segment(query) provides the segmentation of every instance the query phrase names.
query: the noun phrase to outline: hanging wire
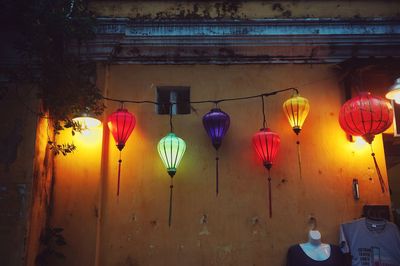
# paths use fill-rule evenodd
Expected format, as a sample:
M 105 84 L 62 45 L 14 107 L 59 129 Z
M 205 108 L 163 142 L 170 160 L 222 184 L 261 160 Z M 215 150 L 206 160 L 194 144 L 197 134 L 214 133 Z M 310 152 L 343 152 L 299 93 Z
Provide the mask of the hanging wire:
M 262 102 L 262 106 L 263 122 L 263 129 L 267 128 L 266 127 L 266 123 L 265 108 L 264 97 L 262 94 L 261 98 Z
M 219 194 L 219 163 L 218 148 L 216 151 L 216 159 L 215 157 L 216 163 L 216 196 L 220 195 Z
M 298 160 L 299 174 L 301 180 L 302 178 L 302 169 L 301 154 L 300 144 L 299 135 L 297 135 L 297 142 L 296 140 L 297 148 L 297 154 Z
M 268 197 L 269 201 L 269 217 L 272 218 L 272 195 L 271 182 L 270 169 L 268 169 L 268 189 L 269 193 Z
M 260 97 L 267 97 L 278 94 L 279 93 L 287 91 L 294 91 L 298 94 L 298 88 L 294 88 L 290 87 L 292 88 L 280 89 L 282 90 L 276 90 L 271 92 L 254 95 L 239 97 L 227 98 L 223 98 L 214 100 L 210 99 L 195 101 L 190 101 L 187 103 L 192 104 L 212 103 L 217 106 L 219 103 L 229 101 L 234 101 L 252 99 Z M 124 100 L 102 96 L 103 99 L 105 100 L 119 102 L 131 103 L 138 104 L 151 104 L 158 105 L 163 104 L 154 101 L 146 100 L 132 100 L 124 99 Z M 174 104 L 176 103 L 172 103 L 170 104 Z
M 171 227 L 172 219 L 172 207 L 173 191 L 173 177 L 171 177 L 170 182 L 171 182 L 170 185 L 170 191 L 169 208 L 169 227 Z
M 121 165 L 122 161 L 121 156 L 121 151 L 119 151 L 118 169 L 117 190 L 117 197 L 119 196 L 120 192 L 120 181 Z
M 173 114 L 172 116 L 173 108 L 173 104 L 175 104 L 170 102 L 169 107 L 170 107 L 169 114 L 170 131 L 172 134 L 173 132 L 173 127 L 172 118 Z

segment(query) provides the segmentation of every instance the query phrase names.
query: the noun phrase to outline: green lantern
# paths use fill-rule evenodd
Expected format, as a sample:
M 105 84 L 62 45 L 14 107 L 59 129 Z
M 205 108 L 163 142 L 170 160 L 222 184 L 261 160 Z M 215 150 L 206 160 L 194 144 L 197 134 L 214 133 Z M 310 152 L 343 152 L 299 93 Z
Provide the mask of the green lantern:
M 167 170 L 168 173 L 172 178 L 175 174 L 178 166 L 181 160 L 186 149 L 186 144 L 181 138 L 177 137 L 174 133 L 170 132 L 170 133 L 159 141 L 157 148 L 160 156 Z
M 181 160 L 186 149 L 186 144 L 181 138 L 177 137 L 174 133 L 170 132 L 169 134 L 160 140 L 157 146 L 158 151 L 161 158 L 164 164 L 167 169 L 167 171 L 171 178 L 170 191 L 169 217 L 169 226 L 171 226 L 172 214 L 172 205 L 173 183 L 173 177 L 175 174 L 178 166 Z

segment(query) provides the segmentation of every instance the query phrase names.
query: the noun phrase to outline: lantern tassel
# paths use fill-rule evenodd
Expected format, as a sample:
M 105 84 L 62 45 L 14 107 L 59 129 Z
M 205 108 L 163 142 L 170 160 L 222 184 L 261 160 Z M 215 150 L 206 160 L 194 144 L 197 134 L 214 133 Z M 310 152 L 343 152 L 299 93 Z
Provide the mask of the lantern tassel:
M 173 190 L 173 179 L 171 176 L 170 192 L 169 210 L 169 227 L 171 227 L 172 217 L 172 206 Z
M 219 192 L 219 162 L 218 151 L 216 154 L 216 196 L 218 196 Z
M 120 190 L 120 179 L 121 165 L 122 161 L 121 156 L 121 152 L 120 150 L 120 154 L 118 162 L 118 174 L 117 189 L 117 196 L 119 196 Z
M 299 174 L 301 180 L 302 178 L 302 170 L 301 155 L 300 145 L 300 141 L 297 139 L 296 143 L 297 145 L 297 154 L 298 160 Z
M 375 156 L 375 154 L 372 149 L 372 145 L 371 147 L 371 151 L 372 150 L 371 156 L 373 157 L 374 163 L 376 170 L 379 180 L 382 192 L 383 193 L 385 193 L 386 187 L 386 185 L 385 184 L 381 173 L 377 162 Z
M 272 218 L 272 193 L 271 184 L 270 169 L 268 169 L 268 182 L 269 198 L 269 217 Z

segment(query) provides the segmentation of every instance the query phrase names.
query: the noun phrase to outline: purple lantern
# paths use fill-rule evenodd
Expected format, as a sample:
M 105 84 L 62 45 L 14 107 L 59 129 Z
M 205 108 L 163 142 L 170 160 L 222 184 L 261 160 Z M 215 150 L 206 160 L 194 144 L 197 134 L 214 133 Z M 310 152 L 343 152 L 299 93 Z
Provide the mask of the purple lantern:
M 213 146 L 216 150 L 216 194 L 218 195 L 219 190 L 218 187 L 218 163 L 219 159 L 218 154 L 218 150 L 222 143 L 222 139 L 228 131 L 230 124 L 230 119 L 229 115 L 218 108 L 213 108 L 212 110 L 203 116 L 203 125 L 212 141 Z

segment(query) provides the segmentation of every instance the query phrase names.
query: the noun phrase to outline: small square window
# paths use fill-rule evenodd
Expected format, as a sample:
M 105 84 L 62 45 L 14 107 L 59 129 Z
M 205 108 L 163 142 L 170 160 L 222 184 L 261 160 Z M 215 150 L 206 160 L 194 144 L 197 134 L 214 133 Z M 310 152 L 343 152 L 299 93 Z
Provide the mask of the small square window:
M 190 87 L 186 86 L 157 86 L 157 114 L 169 114 L 171 108 L 170 103 L 176 103 L 172 105 L 172 115 L 181 114 L 190 114 Z

